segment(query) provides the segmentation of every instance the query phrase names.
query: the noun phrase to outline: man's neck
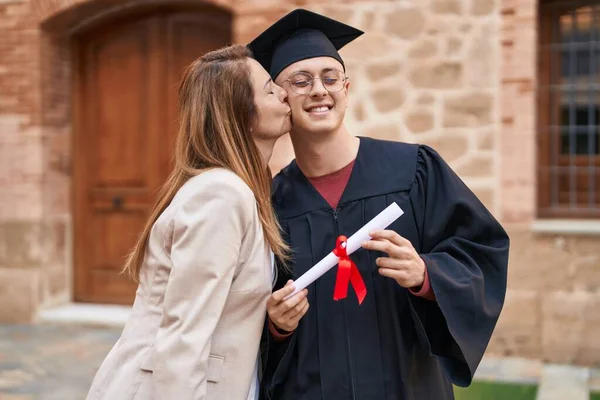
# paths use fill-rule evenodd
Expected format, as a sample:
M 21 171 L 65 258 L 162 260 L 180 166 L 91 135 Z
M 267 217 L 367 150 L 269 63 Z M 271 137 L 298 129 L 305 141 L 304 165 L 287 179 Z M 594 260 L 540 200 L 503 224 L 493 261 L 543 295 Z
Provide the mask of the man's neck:
M 292 131 L 290 135 L 293 145 L 297 164 L 305 176 L 309 177 L 316 177 L 326 175 L 338 171 L 347 165 L 355 159 L 357 155 L 360 141 L 357 137 L 350 135 L 343 125 L 337 132 L 320 136 L 314 135 L 308 135 L 304 133 Z

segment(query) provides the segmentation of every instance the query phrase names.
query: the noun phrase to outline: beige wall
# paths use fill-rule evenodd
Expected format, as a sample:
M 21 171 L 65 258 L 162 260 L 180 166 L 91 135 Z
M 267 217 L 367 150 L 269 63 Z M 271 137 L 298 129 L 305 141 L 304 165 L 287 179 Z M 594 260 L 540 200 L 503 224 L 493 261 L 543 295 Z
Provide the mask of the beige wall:
M 351 100 L 346 123 L 353 134 L 430 144 L 437 149 L 500 220 L 505 224 L 512 240 L 507 302 L 489 349 L 493 353 L 588 364 L 600 361 L 600 304 L 600 238 L 531 233 L 531 225 L 535 219 L 535 89 L 537 0 L 463 0 L 349 1 L 333 4 L 327 1 L 252 1 L 214 0 L 235 14 L 234 35 L 238 42 L 246 42 L 297 3 L 363 29 L 368 33 L 342 50 L 351 80 Z M 0 1 L 0 131 L 0 321 L 30 321 L 40 307 L 65 302 L 70 298 L 71 249 L 70 186 L 70 88 L 71 74 L 68 32 L 87 20 L 145 0 L 18 1 Z M 281 141 L 272 167 L 281 168 L 292 156 L 288 141 Z

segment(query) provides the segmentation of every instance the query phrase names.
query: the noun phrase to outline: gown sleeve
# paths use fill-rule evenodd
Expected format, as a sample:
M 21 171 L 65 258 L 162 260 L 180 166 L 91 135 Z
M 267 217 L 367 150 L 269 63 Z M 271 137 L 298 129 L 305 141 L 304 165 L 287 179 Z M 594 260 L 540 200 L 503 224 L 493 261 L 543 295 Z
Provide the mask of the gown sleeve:
M 438 302 L 433 302 L 414 296 L 410 296 L 411 312 L 420 341 L 441 361 L 447 375 L 456 386 L 468 386 L 471 382 L 491 337 L 505 299 L 509 245 L 509 238 L 502 227 L 485 207 L 435 151 L 427 146 L 420 146 L 418 154 L 416 178 L 410 193 L 411 201 L 420 235 L 420 254 L 426 264 L 431 286 Z

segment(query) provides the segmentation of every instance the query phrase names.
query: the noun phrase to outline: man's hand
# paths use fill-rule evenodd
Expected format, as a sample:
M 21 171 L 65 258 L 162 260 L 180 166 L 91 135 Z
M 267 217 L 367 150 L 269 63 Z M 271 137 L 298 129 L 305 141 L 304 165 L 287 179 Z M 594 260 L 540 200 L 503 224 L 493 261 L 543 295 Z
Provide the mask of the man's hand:
M 269 318 L 278 329 L 290 332 L 296 329 L 300 320 L 306 313 L 309 307 L 306 288 L 287 300 L 282 300 L 294 291 L 293 281 L 289 279 L 285 286 L 271 295 L 267 301 L 267 310 Z
M 407 288 L 412 288 L 419 287 L 424 283 L 425 269 L 425 264 L 423 260 L 416 251 L 409 240 L 405 239 L 395 232 L 390 230 L 378 230 L 370 233 L 372 239 L 363 243 L 362 247 L 366 249 L 387 253 L 389 257 L 381 257 L 376 260 L 381 275 L 394 279 L 401 286 Z

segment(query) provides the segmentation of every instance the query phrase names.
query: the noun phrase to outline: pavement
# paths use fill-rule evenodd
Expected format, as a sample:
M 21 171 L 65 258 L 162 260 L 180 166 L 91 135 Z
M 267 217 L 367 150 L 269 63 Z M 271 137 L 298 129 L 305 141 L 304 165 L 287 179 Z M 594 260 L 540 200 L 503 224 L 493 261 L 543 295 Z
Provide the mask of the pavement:
M 95 373 L 106 355 L 120 335 L 122 328 L 113 328 L 75 325 L 53 324 L 19 325 L 0 325 L 0 400 L 84 400 Z
M 106 355 L 120 335 L 122 327 L 66 323 L 49 323 L 45 322 L 31 325 L 14 325 L 0 324 L 0 400 L 84 400 L 95 373 Z M 474 378 L 480 381 L 508 382 L 515 383 L 534 383 L 539 385 L 537 400 L 589 400 L 589 391 L 600 392 L 600 370 L 563 365 L 544 364 L 539 361 L 514 358 L 497 358 L 485 356 Z

